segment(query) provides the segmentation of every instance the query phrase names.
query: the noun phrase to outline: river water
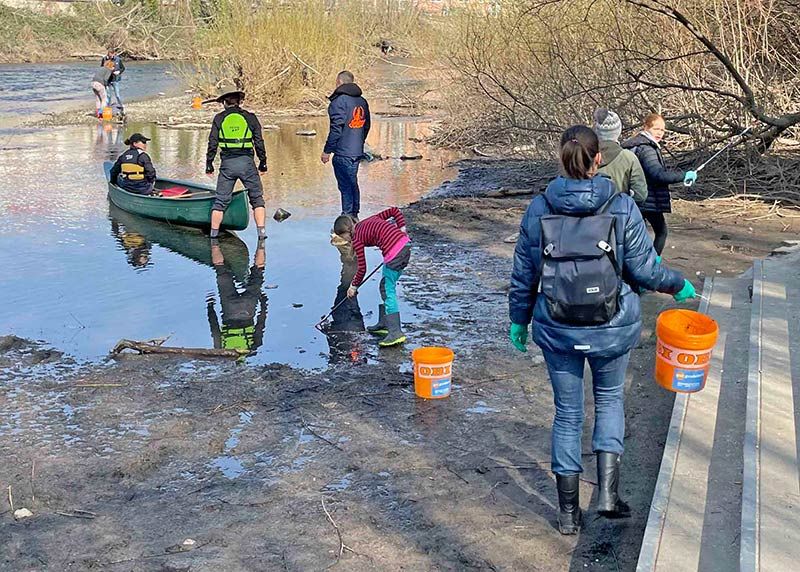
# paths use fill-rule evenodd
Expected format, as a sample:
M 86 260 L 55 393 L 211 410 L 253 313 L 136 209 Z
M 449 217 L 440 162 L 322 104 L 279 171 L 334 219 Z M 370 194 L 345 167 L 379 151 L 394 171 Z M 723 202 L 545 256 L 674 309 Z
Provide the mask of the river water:
M 93 109 L 93 97 L 90 86 L 91 80 L 99 64 L 99 59 L 86 62 L 66 62 L 47 64 L 0 64 L 0 128 L 22 119 L 39 119 L 43 114 L 54 113 L 70 108 L 83 100 L 88 109 Z M 138 100 L 160 94 L 176 95 L 184 91 L 185 86 L 178 71 L 170 62 L 127 62 L 121 85 L 123 102 Z
M 349 340 L 344 351 L 336 336 L 325 336 L 312 327 L 341 293 L 341 276 L 353 270 L 343 267 L 339 252 L 329 244 L 331 223 L 339 211 L 339 197 L 331 167 L 320 164 L 319 156 L 327 126 L 322 118 L 280 121 L 280 129 L 265 132 L 270 171 L 264 180 L 268 215 L 281 206 L 293 215 L 281 224 L 269 219 L 266 250 L 258 253 L 255 226 L 221 242 L 225 271 L 214 270 L 210 241 L 203 235 L 111 209 L 101 163 L 115 159 L 124 148 L 124 136 L 138 130 L 152 138 L 148 150 L 160 175 L 209 182 L 203 173 L 207 131 L 163 129 L 151 124 L 78 126 L 3 130 L 0 157 L 0 265 L 4 270 L 0 333 L 43 341 L 81 361 L 101 361 L 120 338 L 143 340 L 169 336 L 168 346 L 213 347 L 228 337 L 244 330 L 254 351 L 247 363 L 284 363 L 307 368 L 322 368 L 339 359 L 368 360 L 377 354 L 376 344 L 365 334 Z M 426 158 L 420 162 L 391 159 L 361 164 L 362 217 L 389 206 L 409 203 L 456 173 L 446 166 L 454 157 L 413 141 L 429 134 L 432 125 L 427 120 L 375 118 L 368 144 L 386 157 L 420 151 Z M 379 302 L 376 278 L 359 293 L 357 303 L 338 316 L 337 329 L 359 329 Z M 414 322 L 424 312 L 401 297 L 403 321 Z M 251 268 L 258 257 L 266 257 L 264 276 Z M 317 129 L 318 137 L 296 136 L 297 129 Z M 367 260 L 370 268 L 380 262 L 379 252 L 371 252 Z

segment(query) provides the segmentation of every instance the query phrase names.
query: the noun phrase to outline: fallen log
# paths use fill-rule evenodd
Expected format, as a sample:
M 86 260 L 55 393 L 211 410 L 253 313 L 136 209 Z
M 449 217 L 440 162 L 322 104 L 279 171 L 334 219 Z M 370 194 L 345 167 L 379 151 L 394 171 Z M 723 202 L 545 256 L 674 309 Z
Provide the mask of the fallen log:
M 201 348 L 170 347 L 155 343 L 138 341 L 134 340 L 121 339 L 114 347 L 111 351 L 111 355 L 118 355 L 128 349 L 136 351 L 142 354 L 158 354 L 179 355 L 199 357 L 212 357 L 239 358 L 248 352 L 231 349 Z
M 530 188 L 523 188 L 519 189 L 502 189 L 490 191 L 486 192 L 484 196 L 491 198 L 503 197 L 522 196 L 535 194 L 537 192 L 536 189 Z

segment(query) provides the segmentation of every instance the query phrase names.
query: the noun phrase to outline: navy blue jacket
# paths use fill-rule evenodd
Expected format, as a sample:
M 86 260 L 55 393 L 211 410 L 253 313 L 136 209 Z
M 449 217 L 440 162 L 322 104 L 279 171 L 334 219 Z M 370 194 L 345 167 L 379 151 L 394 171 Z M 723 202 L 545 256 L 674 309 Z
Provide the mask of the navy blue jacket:
M 331 102 L 328 108 L 328 113 L 330 120 L 330 130 L 324 149 L 324 153 L 333 154 L 356 159 L 361 158 L 364 154 L 364 144 L 371 126 L 371 120 L 368 102 L 362 97 L 362 91 L 359 86 L 354 83 L 340 85 L 329 98 Z
M 644 135 L 640 134 L 622 143 L 623 148 L 630 149 L 637 155 L 645 175 L 648 188 L 648 197 L 639 207 L 644 212 L 656 212 L 667 213 L 671 212 L 671 201 L 669 185 L 682 182 L 685 175 L 683 171 L 667 169 L 660 148 L 655 142 Z
M 126 69 L 121 57 L 117 55 L 110 59 L 106 54 L 101 60 L 100 66 L 104 66 L 109 61 L 113 61 L 114 65 L 114 69 L 109 83 L 121 80 L 121 75 Z
M 612 182 L 600 174 L 589 180 L 576 180 L 559 177 L 550 183 L 545 191 L 547 202 L 543 196 L 534 197 L 521 221 L 519 238 L 516 245 L 509 301 L 511 322 L 519 324 L 529 324 L 533 319 L 533 340 L 542 348 L 552 352 L 604 357 L 617 357 L 631 350 L 639 340 L 641 329 L 640 301 L 629 285 L 671 294 L 679 292 L 685 283 L 682 275 L 656 262 L 656 253 L 637 206 L 630 195 L 617 195 L 610 204 L 608 213 L 615 215 L 616 257 L 621 264 L 623 281 L 617 314 L 607 324 L 585 327 L 571 326 L 554 321 L 549 315 L 545 298 L 537 296 L 542 263 L 541 228 L 541 216 L 549 214 L 579 215 L 596 211 L 616 193 Z M 576 350 L 576 346 L 588 349 Z

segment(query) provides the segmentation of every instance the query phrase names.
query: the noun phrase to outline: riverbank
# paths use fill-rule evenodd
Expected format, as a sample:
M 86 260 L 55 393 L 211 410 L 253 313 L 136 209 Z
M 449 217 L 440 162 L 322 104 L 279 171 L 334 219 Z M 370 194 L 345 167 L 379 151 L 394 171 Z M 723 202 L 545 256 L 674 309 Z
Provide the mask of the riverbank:
M 128 356 L 102 364 L 76 365 L 56 350 L 8 337 L 0 345 L 3 381 L 9 389 L 3 407 L 4 428 L 0 442 L 8 460 L 0 470 L 0 483 L 11 486 L 15 508 L 28 507 L 35 516 L 15 523 L 7 506 L 1 515 L 5 565 L 37 570 L 68 567 L 115 569 L 323 569 L 340 559 L 348 570 L 442 569 L 634 570 L 671 409 L 671 396 L 652 383 L 655 315 L 674 304 L 670 296 L 644 295 L 645 327 L 640 347 L 634 350 L 627 383 L 627 435 L 621 487 L 635 514 L 627 521 L 598 520 L 592 508 L 594 469 L 589 453 L 581 491 L 588 522 L 580 537 L 563 537 L 555 530 L 555 488 L 549 470 L 549 426 L 552 416 L 551 394 L 540 353 L 531 346 L 528 355 L 516 353 L 508 342 L 506 293 L 513 246 L 502 239 L 514 233 L 530 197 L 440 197 L 421 200 L 405 209 L 416 250 L 403 283 L 402 297 L 432 312 L 405 327 L 413 345 L 445 343 L 456 349 L 453 395 L 444 401 L 426 402 L 413 397 L 408 349 L 387 350 L 367 359 L 375 342 L 366 334 L 339 334 L 328 339 L 336 359 L 325 370 L 305 371 L 277 364 L 249 368 L 229 363 Z M 697 273 L 731 275 L 743 271 L 754 257 L 767 256 L 780 241 L 798 234 L 774 219 L 722 218 L 714 203 L 677 202 L 670 233 L 666 259 L 700 284 Z M 524 164 L 468 163 L 460 179 L 478 187 L 498 189 L 497 172 L 514 171 L 517 192 L 536 183 L 523 176 Z M 478 168 L 496 178 L 481 185 Z
M 363 75 L 356 78 L 369 101 L 371 111 L 376 120 L 396 118 L 423 118 L 440 120 L 443 116 L 440 109 L 441 97 L 441 86 L 431 84 L 431 70 L 417 66 L 418 61 L 382 59 L 375 62 Z M 223 109 L 218 103 L 205 103 L 199 111 L 190 107 L 196 92 L 186 88 L 181 96 L 165 90 L 130 102 L 127 90 L 134 78 L 135 69 L 128 73 L 127 80 L 122 87 L 127 121 L 142 124 L 146 123 L 169 129 L 209 129 L 214 115 Z M 97 125 L 91 91 L 87 88 L 85 102 L 51 112 L 39 112 L 32 117 L 17 117 L 14 124 L 25 127 L 57 127 L 79 125 Z M 313 99 L 294 107 L 254 105 L 247 99 L 243 106 L 259 115 L 265 128 L 274 127 L 274 123 L 284 119 L 326 117 L 326 100 Z M 178 83 L 186 80 L 187 73 L 181 67 L 165 72 Z M 120 124 L 117 118 L 108 124 Z M 331 77 L 332 92 L 335 78 Z M 11 119 L 6 119 L 3 124 L 8 124 Z

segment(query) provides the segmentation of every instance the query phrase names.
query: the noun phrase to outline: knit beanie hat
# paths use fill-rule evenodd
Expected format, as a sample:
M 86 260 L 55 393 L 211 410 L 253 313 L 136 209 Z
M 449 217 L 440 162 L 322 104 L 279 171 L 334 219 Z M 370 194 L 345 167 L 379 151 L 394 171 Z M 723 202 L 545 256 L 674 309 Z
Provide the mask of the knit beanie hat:
M 600 140 L 616 141 L 620 138 L 622 131 L 622 123 L 620 117 L 615 113 L 605 108 L 598 108 L 593 115 L 593 128 L 595 132 Z

